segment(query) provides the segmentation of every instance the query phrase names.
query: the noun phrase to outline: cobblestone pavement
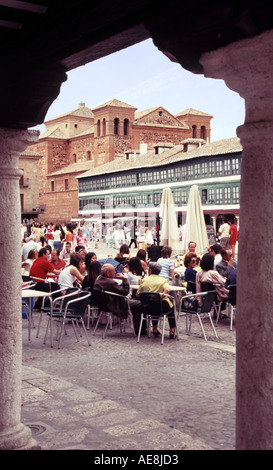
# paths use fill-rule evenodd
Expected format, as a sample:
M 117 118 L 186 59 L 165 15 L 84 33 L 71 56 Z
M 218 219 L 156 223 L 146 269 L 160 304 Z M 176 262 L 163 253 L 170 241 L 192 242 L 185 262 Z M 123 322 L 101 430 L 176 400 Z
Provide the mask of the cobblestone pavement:
M 182 316 L 179 320 L 180 339 L 170 341 L 167 334 L 164 345 L 159 344 L 161 339 L 142 337 L 138 345 L 129 325 L 122 334 L 117 324 L 107 332 L 106 338 L 102 341 L 102 326 L 93 336 L 93 325 L 88 332 L 91 343 L 89 347 L 84 336 L 77 343 L 73 332 L 72 325 L 68 325 L 61 349 L 57 349 L 57 343 L 51 348 L 48 342 L 43 344 L 46 321 L 44 317 L 40 336 L 36 339 L 36 329 L 32 330 L 31 342 L 27 339 L 27 320 L 23 319 L 23 371 L 22 422 L 30 426 L 37 444 L 46 450 L 60 449 L 109 450 L 195 450 L 199 449 L 232 450 L 235 446 L 235 349 L 236 327 L 230 332 L 228 319 L 220 322 L 217 327 L 219 339 L 214 338 L 210 325 L 204 321 L 208 342 L 204 342 L 197 320 L 193 322 L 191 337 L 185 334 L 185 320 Z M 34 319 L 37 326 L 39 313 L 34 312 Z

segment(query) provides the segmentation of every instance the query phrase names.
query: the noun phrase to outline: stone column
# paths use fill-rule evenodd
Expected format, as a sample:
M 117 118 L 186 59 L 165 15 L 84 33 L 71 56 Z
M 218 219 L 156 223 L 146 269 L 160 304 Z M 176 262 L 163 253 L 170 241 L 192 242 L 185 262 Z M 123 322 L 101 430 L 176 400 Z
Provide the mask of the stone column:
M 240 203 L 240 234 L 239 238 L 237 315 L 236 326 L 237 342 L 236 403 L 236 446 L 238 450 L 273 450 L 273 237 L 273 31 L 268 31 L 254 38 L 240 41 L 218 50 L 203 55 L 200 61 L 207 77 L 224 79 L 228 87 L 237 92 L 245 99 L 245 123 L 236 130 L 243 146 Z
M 0 214 L 1 218 L 0 229 L 0 257 L 1 261 L 0 280 L 1 293 L 0 298 L 0 450 L 12 450 L 32 448 L 36 444 L 32 439 L 31 431 L 20 422 L 21 416 L 22 329 L 21 284 L 21 217 L 19 187 L 19 180 L 21 172 L 18 168 L 19 155 L 29 144 L 37 141 L 39 133 L 38 131 L 21 131 L 9 129 L 0 129 Z

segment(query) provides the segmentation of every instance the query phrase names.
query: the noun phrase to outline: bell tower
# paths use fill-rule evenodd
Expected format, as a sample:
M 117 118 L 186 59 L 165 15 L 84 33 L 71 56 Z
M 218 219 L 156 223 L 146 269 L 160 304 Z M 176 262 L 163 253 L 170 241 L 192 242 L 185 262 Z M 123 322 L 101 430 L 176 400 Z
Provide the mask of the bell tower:
M 132 150 L 132 125 L 134 121 L 134 115 L 137 108 L 115 99 L 114 99 L 92 110 L 94 115 L 94 165 L 97 166 L 111 161 L 119 157 L 123 157 L 126 151 Z

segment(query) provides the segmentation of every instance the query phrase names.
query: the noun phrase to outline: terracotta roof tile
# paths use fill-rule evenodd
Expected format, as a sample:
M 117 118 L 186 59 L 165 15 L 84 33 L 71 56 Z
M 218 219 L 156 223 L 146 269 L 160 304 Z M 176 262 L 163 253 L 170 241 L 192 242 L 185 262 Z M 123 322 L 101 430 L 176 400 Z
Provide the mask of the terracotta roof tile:
M 238 138 L 226 139 L 203 145 L 200 147 L 187 152 L 183 152 L 184 148 L 184 145 L 178 145 L 159 154 L 155 154 L 154 151 L 150 151 L 143 155 L 138 155 L 129 159 L 125 157 L 119 158 L 98 167 L 93 168 L 80 175 L 79 178 L 124 171 L 141 168 L 145 168 L 169 164 L 174 162 L 207 156 L 215 156 L 225 154 L 230 154 L 242 151 L 242 147 Z

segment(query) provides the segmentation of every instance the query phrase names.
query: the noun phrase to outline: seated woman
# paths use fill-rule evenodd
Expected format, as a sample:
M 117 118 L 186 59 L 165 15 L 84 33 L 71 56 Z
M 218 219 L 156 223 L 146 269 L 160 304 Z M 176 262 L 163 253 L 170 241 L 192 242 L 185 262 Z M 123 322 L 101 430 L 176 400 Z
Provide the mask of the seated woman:
M 214 268 L 214 256 L 208 253 L 206 253 L 202 258 L 200 263 L 201 271 L 197 273 L 196 280 L 196 292 L 202 292 L 201 282 L 206 282 L 214 284 L 221 284 L 219 285 L 215 285 L 215 289 L 217 292 L 217 297 L 219 301 L 223 300 L 228 298 L 228 290 L 224 287 L 225 285 L 226 279 L 217 272 Z M 201 304 L 200 298 L 199 302 L 200 306 Z
M 64 268 L 61 272 L 59 276 L 58 285 L 59 283 L 60 288 L 70 289 L 74 288 L 76 283 L 80 283 L 80 285 L 83 281 L 84 277 L 80 272 L 84 263 L 84 261 L 82 257 L 77 253 L 72 253 L 71 257 L 70 258 L 70 264 Z
M 168 281 L 173 279 L 174 277 L 174 262 L 169 258 L 171 258 L 172 250 L 170 247 L 166 246 L 162 249 L 161 253 L 161 257 L 157 261 L 160 265 L 162 269 L 159 275 L 162 277 L 166 278 Z
M 119 253 L 117 255 L 114 259 L 120 263 L 124 265 L 127 265 L 129 260 L 130 254 L 129 256 L 130 251 L 129 246 L 125 244 L 122 244 L 120 247 Z
M 143 270 L 142 266 L 141 261 L 138 257 L 134 257 L 130 259 L 128 267 L 129 268 L 129 272 L 127 274 L 127 280 L 129 284 L 134 285 L 139 285 L 139 281 L 142 279 L 143 275 Z M 135 295 L 136 291 L 131 289 L 130 288 L 129 297 L 131 298 L 135 298 Z
M 100 262 L 96 260 L 90 263 L 89 264 L 87 270 L 87 274 L 84 278 L 82 285 L 82 289 L 92 291 L 95 282 L 97 278 L 101 273 L 101 264 Z
M 92 252 L 87 252 L 85 256 L 85 262 L 87 273 L 88 271 L 89 264 L 95 261 L 97 261 L 97 257 L 96 253 Z
M 30 279 L 29 277 L 30 269 L 34 261 L 37 257 L 38 256 L 38 252 L 36 250 L 32 249 L 31 249 L 28 254 L 27 258 L 23 261 L 21 266 L 22 268 L 22 277 L 23 281 L 26 281 Z
M 146 251 L 143 249 L 139 249 L 136 255 L 136 257 L 140 259 L 143 271 L 144 271 L 145 275 L 148 274 L 148 266 L 146 258 Z
M 185 281 L 196 282 L 196 280 L 197 270 L 195 269 L 197 264 L 197 258 L 195 254 L 193 253 L 188 253 L 185 257 L 184 261 L 184 265 L 186 268 L 184 275 Z

